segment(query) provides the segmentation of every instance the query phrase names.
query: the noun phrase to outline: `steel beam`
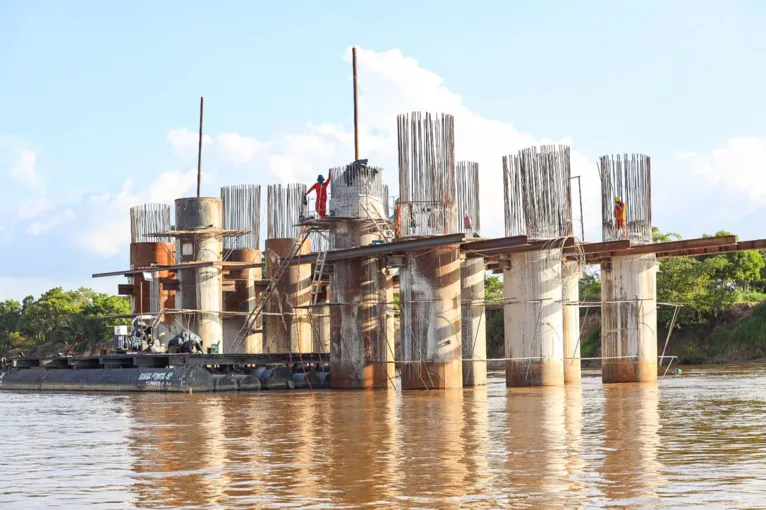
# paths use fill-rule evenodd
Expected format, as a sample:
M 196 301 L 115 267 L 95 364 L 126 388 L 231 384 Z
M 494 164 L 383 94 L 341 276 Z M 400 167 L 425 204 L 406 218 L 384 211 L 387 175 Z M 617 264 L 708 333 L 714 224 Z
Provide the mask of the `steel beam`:
M 355 248 L 327 251 L 326 262 L 362 257 L 375 257 L 392 254 L 396 254 L 454 244 L 460 244 L 464 238 L 464 233 L 436 236 L 432 236 L 413 240 L 399 241 L 378 245 L 373 245 Z M 318 253 L 309 253 L 309 254 L 295 257 L 290 265 L 307 264 L 316 262 Z

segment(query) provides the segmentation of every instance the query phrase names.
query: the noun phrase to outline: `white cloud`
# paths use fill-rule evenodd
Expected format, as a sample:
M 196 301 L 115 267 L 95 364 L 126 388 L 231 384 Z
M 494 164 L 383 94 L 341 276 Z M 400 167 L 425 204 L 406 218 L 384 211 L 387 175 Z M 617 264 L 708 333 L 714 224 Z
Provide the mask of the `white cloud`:
M 196 160 L 199 143 L 199 135 L 197 131 L 192 131 L 185 127 L 174 129 L 169 130 L 167 137 L 171 144 L 174 154 L 185 161 Z M 203 134 L 203 159 L 205 155 L 205 150 L 213 140 L 209 135 Z
M 50 210 L 54 207 L 53 203 L 48 198 L 43 197 L 39 198 L 34 198 L 25 200 L 20 203 L 18 209 L 17 217 L 22 220 L 35 218 Z
M 706 155 L 693 152 L 677 152 L 673 161 L 666 165 L 665 171 L 653 172 L 653 179 L 655 223 L 662 229 L 677 231 L 688 237 L 695 237 L 705 233 L 713 233 L 718 230 L 733 230 L 743 239 L 764 236 L 760 225 L 748 220 L 750 216 L 766 206 L 766 138 L 743 137 L 730 139 L 724 146 L 715 149 Z
M 260 153 L 261 153 L 267 148 L 267 144 L 250 137 L 242 136 L 235 133 L 222 133 L 217 136 L 216 141 L 224 161 L 236 167 L 251 161 Z
M 39 186 L 40 181 L 36 166 L 37 160 L 37 156 L 34 151 L 26 149 L 21 149 L 17 158 L 11 165 L 10 174 L 13 178 L 26 183 L 33 187 Z
M 126 180 L 119 193 L 91 195 L 83 207 L 86 213 L 79 215 L 85 219 L 81 233 L 76 234 L 75 243 L 104 257 L 111 257 L 125 251 L 130 241 L 130 208 L 147 202 L 172 203 L 175 198 L 183 196 L 196 185 L 196 169 L 185 173 L 177 171 L 166 172 L 158 176 L 156 180 L 139 189 L 135 185 L 131 179 Z
M 736 138 L 729 140 L 725 147 L 715 149 L 710 157 L 703 157 L 698 154 L 680 152 L 675 155 L 678 159 L 691 165 L 688 169 L 693 174 L 695 183 L 703 184 L 706 188 L 736 195 L 740 200 L 740 207 L 744 207 L 750 210 L 761 207 L 766 199 L 766 138 Z
M 29 225 L 26 231 L 29 235 L 38 236 L 51 230 L 55 227 L 76 219 L 76 213 L 70 209 L 64 209 L 55 214 L 51 215 L 48 219 L 36 221 Z

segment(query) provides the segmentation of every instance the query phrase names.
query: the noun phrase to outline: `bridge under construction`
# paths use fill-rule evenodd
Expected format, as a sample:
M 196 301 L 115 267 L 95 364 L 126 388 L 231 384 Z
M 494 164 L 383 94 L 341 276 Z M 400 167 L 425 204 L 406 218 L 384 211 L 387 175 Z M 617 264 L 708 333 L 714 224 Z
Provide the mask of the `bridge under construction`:
M 586 265 L 601 267 L 602 379 L 604 383 L 655 382 L 672 359 L 658 350 L 656 273 L 660 259 L 766 248 L 766 239 L 739 241 L 736 236 L 652 242 L 651 157 L 640 154 L 604 155 L 596 166 L 601 180 L 602 240 L 586 243 L 573 222 L 573 194 L 569 146 L 555 145 L 533 146 L 496 159 L 503 169 L 505 237 L 483 238 L 479 201 L 480 169 L 477 162 L 455 160 L 455 120 L 450 114 L 410 112 L 398 116 L 398 196 L 390 196 L 383 170 L 360 158 L 358 135 L 353 162 L 328 170 L 329 199 L 325 209 L 309 212 L 304 183 L 276 184 L 267 186 L 266 237 L 261 244 L 261 185 L 247 184 L 222 188 L 219 196 L 178 198 L 174 204 L 144 204 L 131 208 L 130 268 L 92 276 L 129 278 L 117 291 L 131 298 L 134 328 L 130 331 L 116 329 L 116 335 L 132 338 L 143 335 L 139 350 L 126 341 L 124 353 L 83 357 L 17 360 L 0 387 L 32 389 L 131 389 L 145 391 L 214 391 L 297 388 L 434 390 L 487 385 L 486 306 L 503 307 L 505 362 L 507 387 L 577 384 L 581 379 L 580 322 L 581 303 L 577 284 Z M 503 301 L 487 304 L 484 286 L 486 271 L 503 274 Z M 614 198 L 620 196 L 628 206 L 625 219 L 614 216 Z

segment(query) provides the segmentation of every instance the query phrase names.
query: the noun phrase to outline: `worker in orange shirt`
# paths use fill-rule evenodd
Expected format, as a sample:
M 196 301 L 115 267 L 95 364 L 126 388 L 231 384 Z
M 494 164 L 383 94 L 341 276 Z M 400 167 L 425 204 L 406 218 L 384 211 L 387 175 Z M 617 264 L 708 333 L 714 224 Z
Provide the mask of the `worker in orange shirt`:
M 316 192 L 317 197 L 315 207 L 317 213 L 320 218 L 326 217 L 327 188 L 331 179 L 331 172 L 329 172 L 327 181 L 325 181 L 323 176 L 320 174 L 317 179 L 316 183 L 310 187 L 306 194 L 307 195 L 314 191 Z
M 622 233 L 622 238 L 627 239 L 626 219 L 627 217 L 626 205 L 621 199 L 618 195 L 615 199 L 615 203 L 614 212 L 616 227 L 616 237 L 620 239 L 620 233 Z

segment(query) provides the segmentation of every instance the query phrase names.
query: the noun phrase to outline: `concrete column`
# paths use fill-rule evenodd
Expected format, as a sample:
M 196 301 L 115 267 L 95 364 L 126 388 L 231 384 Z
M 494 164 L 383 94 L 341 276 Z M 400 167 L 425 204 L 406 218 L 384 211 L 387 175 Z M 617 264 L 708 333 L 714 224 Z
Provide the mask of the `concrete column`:
M 485 273 L 484 258 L 471 258 L 463 261 L 461 265 L 462 333 L 462 357 L 463 385 L 467 387 L 478 386 L 483 386 L 487 385 L 486 338 L 485 293 Z M 483 360 L 481 361 L 464 361 L 466 360 Z
M 331 346 L 331 332 L 330 309 L 329 305 L 316 306 L 312 311 L 311 318 L 312 326 L 313 352 L 326 354 L 330 352 Z
M 611 267 L 602 265 L 602 331 L 602 379 L 604 383 L 621 382 L 648 382 L 657 380 L 657 319 L 656 282 L 657 262 L 654 254 L 611 258 Z
M 579 384 L 581 380 L 580 340 L 579 282 L 581 274 L 579 262 L 564 261 L 562 267 L 563 325 L 564 367 L 564 383 L 569 384 Z
M 297 306 L 304 307 L 310 304 L 310 298 L 312 274 L 310 264 L 291 265 L 285 272 L 268 302 L 267 306 L 265 347 L 267 353 L 294 352 L 309 353 L 312 348 L 311 326 L 306 308 L 292 308 Z M 297 240 L 291 238 L 269 239 L 265 243 L 267 262 L 267 279 L 272 279 L 278 270 L 280 261 L 288 256 Z M 311 242 L 307 239 L 299 250 L 299 256 L 311 253 Z
M 402 350 L 403 362 L 401 372 L 402 390 L 462 388 L 461 308 L 460 259 L 459 245 L 436 248 L 428 251 L 411 253 L 406 258 L 406 267 L 400 270 L 400 295 Z
M 332 388 L 352 389 L 369 388 L 387 388 L 389 383 L 386 363 L 376 363 L 385 359 L 387 348 L 380 324 L 385 324 L 385 316 L 379 317 L 380 283 L 380 266 L 378 258 L 354 258 L 335 262 L 331 291 L 334 301 L 330 308 L 331 322 L 330 376 Z M 364 246 L 379 238 L 379 234 L 363 222 L 349 221 L 333 227 L 334 249 Z
M 181 271 L 181 283 L 182 303 L 184 308 L 200 310 L 196 315 L 196 320 L 192 321 L 192 328 L 201 338 L 205 351 L 213 345 L 218 345 L 219 352 L 223 352 L 223 332 L 221 316 L 222 306 L 222 272 L 220 267 L 213 266 Z M 180 238 L 181 258 L 182 262 L 193 262 L 220 261 L 222 256 L 222 239 L 219 232 L 204 233 L 204 229 L 222 229 L 222 204 L 220 198 L 180 198 L 175 201 L 176 213 L 176 230 L 188 230 L 201 229 L 199 233 Z
M 230 268 L 228 278 L 233 284 L 233 290 L 224 292 L 224 311 L 244 313 L 252 312 L 257 306 L 259 297 L 254 282 L 261 279 L 262 271 L 260 267 L 242 269 Z M 250 354 L 263 353 L 263 339 L 261 331 L 255 331 L 262 329 L 262 315 L 251 328 L 242 341 L 236 341 L 247 320 L 247 316 L 242 315 L 225 316 L 223 323 L 225 352 L 244 352 Z M 225 255 L 226 261 L 259 264 L 262 260 L 262 253 L 258 249 L 249 248 L 227 250 Z
M 506 386 L 555 386 L 564 384 L 563 367 L 563 325 L 562 306 L 561 249 L 546 250 L 525 252 L 511 255 L 510 268 L 504 269 L 504 322 L 506 358 L 515 358 L 506 362 Z
M 393 275 L 391 269 L 385 268 L 378 272 L 379 278 L 379 288 L 378 309 L 377 316 L 379 321 L 378 325 L 381 337 L 379 342 L 382 350 L 379 357 L 379 361 L 386 362 L 385 366 L 381 366 L 381 369 L 385 369 L 385 375 L 387 384 L 386 388 L 393 389 L 392 383 L 396 376 L 395 355 L 395 328 Z

